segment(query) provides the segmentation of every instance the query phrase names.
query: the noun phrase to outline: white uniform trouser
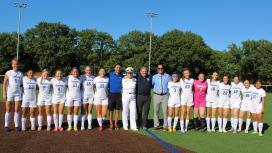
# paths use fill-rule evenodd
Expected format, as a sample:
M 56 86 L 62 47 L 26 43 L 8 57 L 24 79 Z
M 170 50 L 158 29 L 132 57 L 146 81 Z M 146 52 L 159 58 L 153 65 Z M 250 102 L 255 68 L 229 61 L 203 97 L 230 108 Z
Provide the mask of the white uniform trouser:
M 130 111 L 130 127 L 131 129 L 135 129 L 137 128 L 136 125 L 136 98 L 135 94 L 133 94 L 123 93 L 122 96 L 122 103 L 123 107 L 122 114 L 122 120 L 123 126 L 124 128 L 128 128 L 128 114 Z

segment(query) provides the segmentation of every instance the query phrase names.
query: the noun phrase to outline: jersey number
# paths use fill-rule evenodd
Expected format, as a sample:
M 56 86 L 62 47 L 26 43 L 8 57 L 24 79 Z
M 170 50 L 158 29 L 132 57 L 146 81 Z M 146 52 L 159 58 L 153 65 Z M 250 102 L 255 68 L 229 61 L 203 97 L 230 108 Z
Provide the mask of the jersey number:
M 190 85 L 185 85 L 186 90 L 187 89 L 190 88 Z
M 100 88 L 104 88 L 104 84 L 100 84 Z
M 87 82 L 87 86 L 91 86 L 92 83 L 91 82 Z

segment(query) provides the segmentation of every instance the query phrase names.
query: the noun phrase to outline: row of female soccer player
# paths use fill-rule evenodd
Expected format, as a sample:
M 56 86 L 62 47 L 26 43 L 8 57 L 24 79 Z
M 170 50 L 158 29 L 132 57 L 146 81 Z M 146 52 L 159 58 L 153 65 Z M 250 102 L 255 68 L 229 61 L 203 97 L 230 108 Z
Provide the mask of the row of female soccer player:
M 108 92 L 107 94 L 109 80 L 106 75 L 105 69 L 101 68 L 97 77 L 94 77 L 91 73 L 91 68 L 87 66 L 84 75 L 80 76 L 77 68 L 73 68 L 70 75 L 66 78 L 62 77 L 62 73 L 60 70 L 56 71 L 54 78 L 50 80 L 48 74 L 47 70 L 43 70 L 41 76 L 36 80 L 33 76 L 33 71 L 29 70 L 24 78 L 23 75 L 17 68 L 17 60 L 12 60 L 12 69 L 6 73 L 3 85 L 3 96 L 6 101 L 5 128 L 8 132 L 9 128 L 11 103 L 14 102 L 15 110 L 14 119 L 16 130 L 20 131 L 19 124 L 19 109 L 20 101 L 22 101 L 22 130 L 26 131 L 26 117 L 28 110 L 30 114 L 31 130 L 35 130 L 36 126 L 35 110 L 38 106 L 38 131 L 42 130 L 43 112 L 45 110 L 47 118 L 47 130 L 50 131 L 52 122 L 51 111 L 51 107 L 53 104 L 53 120 L 55 125 L 54 131 L 63 131 L 62 123 L 63 119 L 63 112 L 65 105 L 67 109 L 68 132 L 72 130 L 72 121 L 74 121 L 73 131 L 78 131 L 77 126 L 79 118 L 79 108 L 82 108 L 83 115 L 81 115 L 81 129 L 84 130 L 84 122 L 87 116 L 88 124 L 88 129 L 92 129 L 92 107 L 95 106 L 97 113 L 97 120 L 99 124 L 99 130 L 103 131 L 103 120 L 105 120 L 108 106 Z M 183 70 L 183 77 L 179 79 L 179 75 L 172 73 L 172 79 L 168 84 L 169 97 L 168 104 L 168 132 L 176 131 L 176 126 L 178 122 L 179 112 L 181 110 L 180 122 L 181 132 L 183 133 L 187 132 L 192 106 L 194 106 L 194 120 L 195 128 L 199 129 L 198 122 L 198 116 L 200 116 L 201 124 L 201 128 L 205 130 L 205 122 L 207 127 L 207 132 L 215 132 L 216 116 L 217 118 L 219 132 L 227 132 L 226 127 L 228 119 L 229 109 L 231 109 L 231 130 L 235 133 L 242 130 L 242 126 L 244 115 L 247 114 L 246 127 L 245 132 L 248 133 L 249 126 L 251 122 L 251 115 L 253 118 L 254 133 L 258 133 L 262 135 L 265 91 L 261 88 L 262 84 L 258 79 L 252 87 L 247 79 L 241 84 L 238 76 L 233 76 L 231 84 L 227 75 L 224 75 L 221 83 L 215 71 L 206 81 L 204 73 L 200 73 L 197 80 L 191 79 L 189 70 Z M 123 88 L 123 97 L 126 94 L 135 94 L 136 89 L 136 79 L 133 78 L 133 68 L 130 67 L 126 69 L 126 75 L 122 82 Z M 129 114 L 134 117 L 131 122 L 131 129 L 137 131 L 135 114 Z M 124 129 L 127 129 L 127 117 L 123 119 Z M 36 86 L 39 90 L 37 103 L 36 101 Z M 136 112 L 135 104 L 130 112 Z M 174 123 L 172 127 L 172 119 L 174 115 Z M 23 90 L 23 95 L 21 92 L 21 87 Z
M 256 80 L 251 86 L 249 80 L 245 80 L 241 83 L 238 76 L 234 75 L 231 82 L 227 75 L 224 75 L 220 83 L 217 72 L 213 72 L 209 79 L 205 79 L 205 73 L 200 73 L 197 80 L 191 79 L 189 70 L 183 70 L 183 76 L 180 80 L 180 82 L 177 74 L 172 74 L 172 82 L 168 83 L 169 94 L 168 109 L 168 131 L 171 132 L 176 131 L 176 127 L 178 119 L 180 107 L 181 107 L 181 117 L 180 122 L 181 132 L 184 133 L 187 131 L 192 106 L 194 106 L 194 125 L 197 130 L 200 129 L 198 125 L 198 116 L 200 116 L 202 131 L 206 130 L 206 127 L 208 132 L 215 132 L 216 118 L 218 124 L 219 132 L 227 132 L 226 127 L 228 120 L 229 110 L 231 114 L 231 127 L 230 131 L 234 133 L 240 132 L 242 129 L 243 119 L 245 114 L 247 115 L 245 133 L 248 133 L 249 127 L 251 123 L 251 116 L 253 119 L 253 125 L 254 133 L 258 134 L 262 137 L 264 106 L 264 102 L 266 93 L 262 88 L 262 80 Z M 172 125 L 172 117 L 175 116 L 173 128 Z M 205 128 L 205 121 L 207 123 Z
M 67 117 L 68 127 L 67 131 L 72 131 L 70 130 L 78 131 L 77 125 L 79 118 L 79 109 L 82 104 L 82 110 L 84 115 L 82 115 L 81 120 L 84 121 L 87 114 L 88 122 L 88 129 L 92 129 L 92 107 L 94 103 L 97 113 L 97 118 L 99 125 L 99 130 L 103 131 L 103 121 L 106 117 L 107 108 L 108 102 L 107 93 L 109 80 L 106 76 L 106 72 L 104 68 L 99 69 L 99 76 L 95 77 L 91 74 L 91 69 L 88 65 L 85 69 L 85 74 L 79 77 L 79 72 L 77 68 L 73 68 L 70 75 L 66 78 L 63 77 L 61 70 L 57 70 L 54 77 L 50 81 L 47 70 L 43 70 L 41 75 L 38 79 L 34 78 L 32 70 L 28 70 L 25 77 L 17 68 L 17 60 L 13 59 L 11 63 L 13 69 L 6 72 L 3 84 L 3 98 L 6 102 L 5 125 L 6 131 L 9 131 L 11 105 L 14 101 L 14 119 L 16 131 L 26 131 L 27 113 L 29 109 L 31 126 L 31 130 L 36 130 L 35 121 L 36 123 L 35 112 L 38 107 L 38 131 L 42 131 L 43 119 L 43 111 L 46 111 L 47 121 L 47 131 L 51 130 L 52 119 L 51 112 L 51 107 L 53 104 L 53 119 L 55 127 L 53 131 L 63 131 L 62 123 L 63 121 L 63 111 L 65 106 L 67 110 Z M 19 126 L 19 109 L 21 100 L 22 114 L 22 119 L 21 117 L 22 125 L 20 130 Z M 36 102 L 36 96 L 37 86 L 38 88 L 38 99 Z M 80 129 L 85 129 L 83 121 Z M 72 121 L 74 121 L 74 127 L 72 130 Z M 95 93 L 94 90 L 94 85 L 95 87 Z

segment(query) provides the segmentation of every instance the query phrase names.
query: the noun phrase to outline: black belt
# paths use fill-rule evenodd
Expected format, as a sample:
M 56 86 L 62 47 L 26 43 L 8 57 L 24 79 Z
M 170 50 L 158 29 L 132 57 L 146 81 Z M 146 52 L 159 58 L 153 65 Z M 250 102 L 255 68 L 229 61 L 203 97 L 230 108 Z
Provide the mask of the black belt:
M 168 93 L 164 93 L 158 94 L 160 93 L 154 93 L 154 94 L 159 95 L 163 96 L 161 95 L 166 95 Z

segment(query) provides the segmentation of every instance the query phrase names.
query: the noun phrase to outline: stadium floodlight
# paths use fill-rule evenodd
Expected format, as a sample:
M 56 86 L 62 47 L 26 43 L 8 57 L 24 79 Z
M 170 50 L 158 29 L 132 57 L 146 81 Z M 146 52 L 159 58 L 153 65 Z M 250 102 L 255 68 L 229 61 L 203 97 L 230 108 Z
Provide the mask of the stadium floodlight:
M 150 35 L 149 50 L 149 59 L 148 74 L 150 75 L 151 60 L 151 56 L 152 44 L 152 30 L 153 22 L 153 18 L 158 16 L 158 14 L 153 12 L 150 12 L 145 14 L 150 18 Z
M 21 15 L 21 9 L 26 8 L 27 7 L 27 3 L 23 3 L 15 2 L 14 5 L 17 9 L 18 8 L 19 11 L 18 16 L 18 27 L 17 31 L 18 29 L 17 34 L 18 34 L 17 37 L 17 52 L 16 57 L 18 61 L 19 59 L 19 52 L 20 38 L 20 29 Z

